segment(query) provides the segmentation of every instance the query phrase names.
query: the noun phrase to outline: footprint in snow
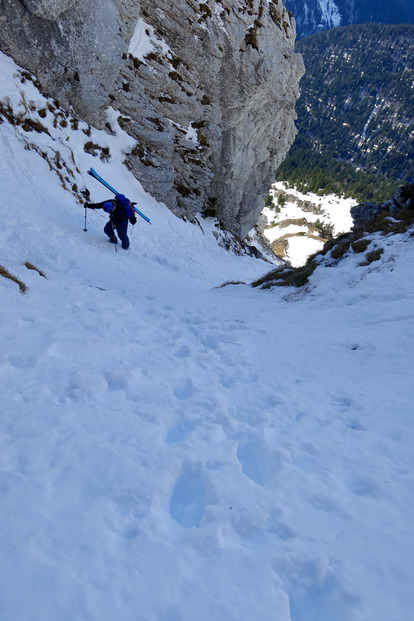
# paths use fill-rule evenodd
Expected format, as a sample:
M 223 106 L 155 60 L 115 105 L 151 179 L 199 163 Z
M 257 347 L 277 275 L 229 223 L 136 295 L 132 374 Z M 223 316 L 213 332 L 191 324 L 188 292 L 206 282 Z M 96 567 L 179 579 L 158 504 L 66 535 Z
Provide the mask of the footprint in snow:
M 336 395 L 331 398 L 331 402 L 333 406 L 337 408 L 342 413 L 347 411 L 350 409 L 355 407 L 355 405 L 353 399 L 346 395 Z
M 36 362 L 36 357 L 31 355 L 25 356 L 27 355 L 14 354 L 8 355 L 8 361 L 10 365 L 16 368 L 23 369 L 28 369 L 35 366 Z
M 237 458 L 241 464 L 243 473 L 249 478 L 260 485 L 265 485 L 272 482 L 282 467 L 280 454 L 276 449 L 272 449 L 267 445 L 263 439 L 256 436 L 252 436 L 242 440 L 238 443 Z
M 109 513 L 105 520 L 108 527 L 112 532 L 121 537 L 129 540 L 134 539 L 139 535 L 139 524 L 147 508 L 148 499 L 134 494 L 126 494 L 118 497 L 112 502 L 109 509 Z
M 170 427 L 169 427 L 166 440 L 168 445 L 174 444 L 178 444 L 187 437 L 196 426 L 198 422 L 190 419 L 188 415 L 182 410 L 177 410 L 176 415 L 176 419 Z
M 190 311 L 185 313 L 181 315 L 180 320 L 183 323 L 191 325 L 200 325 L 206 323 L 207 323 L 207 318 L 205 314 L 203 313 L 197 312 L 195 313 Z
M 383 494 L 380 484 L 374 476 L 367 474 L 359 474 L 352 477 L 348 484 L 348 489 L 354 494 L 358 496 L 363 496 L 376 499 L 384 495 Z
M 100 394 L 104 393 L 108 388 L 108 384 L 104 377 L 98 375 L 94 375 L 75 372 L 70 375 L 70 386 L 68 392 L 68 397 L 81 397 L 85 396 L 92 397 L 90 396 L 96 397 Z
M 206 348 L 215 351 L 217 350 L 219 346 L 219 342 L 217 337 L 214 333 L 207 331 L 199 334 L 198 337 L 201 344 Z
M 207 497 L 206 480 L 200 465 L 196 465 L 188 462 L 183 464 L 181 472 L 179 477 L 175 484 L 171 498 L 170 509 L 171 515 L 175 521 L 185 528 L 199 527 L 204 513 L 207 502 Z
M 350 429 L 354 431 L 365 431 L 368 429 L 356 419 L 350 419 L 345 422 L 345 426 L 349 429 Z
M 179 380 L 175 387 L 173 393 L 177 400 L 185 400 L 189 398 L 193 395 L 194 391 L 194 385 L 190 377 L 184 377 Z
M 277 561 L 272 564 L 275 572 L 283 581 L 285 590 L 289 598 L 290 613 L 292 621 L 307 621 L 311 620 L 330 621 L 352 621 L 355 617 L 355 610 L 359 608 L 362 602 L 360 597 L 349 592 L 338 574 L 331 566 L 328 558 L 322 556 L 314 560 L 292 559 L 289 567 L 282 565 Z
M 182 345 L 178 347 L 177 348 L 174 352 L 174 356 L 177 358 L 186 358 L 190 356 L 190 349 L 186 345 Z

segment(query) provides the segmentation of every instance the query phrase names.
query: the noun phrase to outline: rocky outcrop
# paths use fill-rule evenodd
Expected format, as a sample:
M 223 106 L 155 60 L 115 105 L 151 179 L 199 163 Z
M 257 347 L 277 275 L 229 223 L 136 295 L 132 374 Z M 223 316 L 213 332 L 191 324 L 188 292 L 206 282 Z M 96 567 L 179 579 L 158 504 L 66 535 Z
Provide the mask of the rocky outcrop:
M 326 242 L 321 252 L 308 258 L 306 264 L 295 268 L 285 264 L 272 270 L 256 281 L 252 283 L 253 287 L 271 288 L 275 286 L 291 286 L 302 287 L 307 284 L 314 271 L 323 267 L 330 267 L 335 266 L 344 259 L 355 255 L 361 258 L 354 263 L 355 267 L 367 267 L 368 271 L 362 274 L 362 279 L 376 268 L 371 268 L 371 264 L 382 261 L 384 255 L 388 257 L 382 262 L 382 270 L 387 263 L 389 269 L 393 270 L 394 257 L 384 253 L 384 245 L 390 245 L 390 236 L 397 235 L 405 242 L 412 240 L 414 235 L 414 183 L 399 188 L 395 195 L 380 205 L 373 202 L 365 202 L 351 208 L 351 214 L 354 220 L 352 230 Z M 385 237 L 385 243 L 380 242 Z
M 298 94 L 298 82 L 303 72 L 301 57 L 294 53 L 295 22 L 280 0 L 174 0 L 51 0 L 0 0 L 1 11 L 0 48 L 35 74 L 46 92 L 73 109 L 86 121 L 101 128 L 107 126 L 106 110 L 111 107 L 119 112 L 118 122 L 136 141 L 136 146 L 126 156 L 127 164 L 148 192 L 167 204 L 176 215 L 190 218 L 210 200 L 214 200 L 220 218 L 228 229 L 243 238 L 258 218 L 276 169 L 283 160 L 295 136 L 294 107 Z
M 364 202 L 351 208 L 351 215 L 354 221 L 353 229 L 362 228 L 373 223 L 379 214 L 392 217 L 401 210 L 409 210 L 414 212 L 414 184 L 409 184 L 398 189 L 395 195 L 388 200 L 381 204 L 373 202 Z

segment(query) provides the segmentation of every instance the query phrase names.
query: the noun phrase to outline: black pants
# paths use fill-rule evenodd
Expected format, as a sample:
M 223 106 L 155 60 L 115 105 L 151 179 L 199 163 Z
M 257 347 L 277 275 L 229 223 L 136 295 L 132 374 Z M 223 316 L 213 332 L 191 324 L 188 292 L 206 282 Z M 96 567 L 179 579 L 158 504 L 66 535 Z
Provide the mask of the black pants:
M 127 220 L 123 222 L 118 224 L 114 227 L 114 226 L 110 219 L 105 226 L 104 231 L 108 237 L 112 240 L 112 239 L 116 239 L 115 228 L 118 235 L 121 241 L 123 249 L 128 249 L 130 244 L 129 239 L 127 234 L 128 224 Z

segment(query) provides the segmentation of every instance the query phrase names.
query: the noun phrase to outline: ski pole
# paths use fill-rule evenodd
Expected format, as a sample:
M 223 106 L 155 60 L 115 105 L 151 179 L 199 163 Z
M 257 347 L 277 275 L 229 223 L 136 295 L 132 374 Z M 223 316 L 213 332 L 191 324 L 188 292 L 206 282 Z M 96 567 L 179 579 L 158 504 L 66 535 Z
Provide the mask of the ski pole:
M 86 225 L 87 217 L 87 209 L 85 206 L 85 222 L 84 229 L 83 229 L 86 233 L 87 229 Z

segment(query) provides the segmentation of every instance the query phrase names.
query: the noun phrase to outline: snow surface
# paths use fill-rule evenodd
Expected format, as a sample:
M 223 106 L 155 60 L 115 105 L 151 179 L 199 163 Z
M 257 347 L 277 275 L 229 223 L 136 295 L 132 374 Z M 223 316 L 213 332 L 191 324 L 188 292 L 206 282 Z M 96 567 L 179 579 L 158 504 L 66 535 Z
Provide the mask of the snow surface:
M 285 226 L 273 226 L 272 228 L 266 229 L 265 234 L 266 238 L 270 243 L 276 240 L 285 235 L 292 235 L 302 233 L 306 230 L 307 232 L 307 227 L 296 225 L 292 225 Z
M 49 136 L 1 123 L 0 264 L 29 286 L 24 295 L 13 281 L 0 277 L 0 560 L 0 620 L 14 621 L 408 621 L 414 610 L 413 531 L 414 488 L 413 361 L 414 313 L 413 238 L 405 235 L 373 240 L 384 248 L 382 261 L 362 268 L 359 254 L 314 272 L 308 292 L 285 289 L 261 290 L 239 285 L 217 288 L 224 280 L 251 280 L 269 269 L 263 261 L 232 255 L 216 245 L 213 225 L 201 220 L 203 228 L 178 220 L 162 205 L 146 194 L 121 163 L 129 140 L 119 129 L 116 138 L 93 129 L 90 139 L 82 132 L 54 126 L 48 113 Z M 83 176 L 96 202 L 109 194 L 85 173 L 91 165 L 115 187 L 123 190 L 152 221 L 151 227 L 141 219 L 130 232 L 131 250 L 115 252 L 101 231 L 106 220 L 101 212 L 89 212 L 84 233 L 84 210 L 28 141 L 50 154 L 58 149 L 81 186 Z M 27 101 L 42 99 L 31 83 L 12 79 L 17 67 L 0 55 L 0 87 L 16 108 L 23 90 Z M 110 146 L 111 160 L 105 164 L 82 150 L 88 139 Z M 22 265 L 31 261 L 46 277 Z
M 158 51 L 167 55 L 172 52 L 166 42 L 158 35 L 156 35 L 153 26 L 149 25 L 141 17 L 137 21 L 133 35 L 129 44 L 128 53 L 139 60 L 143 61 L 147 55 Z
M 338 7 L 333 0 L 318 0 L 322 16 L 323 24 L 325 24 L 331 28 L 340 26 L 342 17 Z

